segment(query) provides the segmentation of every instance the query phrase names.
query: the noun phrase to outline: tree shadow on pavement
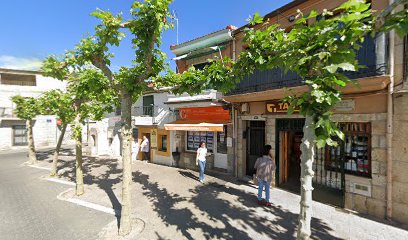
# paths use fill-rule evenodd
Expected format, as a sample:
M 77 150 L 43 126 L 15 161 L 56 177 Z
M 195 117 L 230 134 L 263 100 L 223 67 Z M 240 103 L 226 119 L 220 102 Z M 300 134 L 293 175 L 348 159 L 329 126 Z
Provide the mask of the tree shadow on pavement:
M 55 151 L 55 149 L 50 149 L 52 150 L 41 151 L 37 151 L 36 155 L 37 157 L 37 161 L 44 161 L 50 163 L 52 162 L 52 157 Z M 70 148 L 63 148 L 63 147 L 60 149 L 59 156 L 75 156 L 75 152 L 74 149 Z
M 113 187 L 117 184 L 121 182 L 122 174 L 122 168 L 119 168 L 119 164 L 117 159 L 107 158 L 100 158 L 84 156 L 83 159 L 83 163 L 84 185 L 93 185 L 98 187 L 104 191 L 107 195 L 112 205 L 112 207 L 115 211 L 115 216 L 117 219 L 118 228 L 120 221 L 120 217 L 121 205 L 116 195 L 113 190 Z M 59 169 L 66 170 L 62 173 L 61 177 L 65 178 L 72 182 L 76 182 L 75 160 L 67 160 L 69 161 L 60 160 Z M 86 195 L 86 188 L 85 193 Z
M 177 195 L 159 187 L 159 184 L 149 181 L 149 176 L 137 171 L 133 173 L 133 177 L 134 181 L 142 185 L 143 194 L 152 202 L 154 210 L 166 225 L 176 226 L 186 239 L 195 239 L 191 232 L 201 230 L 205 239 L 253 239 L 254 232 L 268 239 L 293 239 L 297 225 L 297 219 L 298 215 L 284 209 L 274 206 L 265 210 L 265 213 L 259 214 L 259 208 L 256 203 L 256 197 L 237 189 L 225 187 L 217 183 L 213 184 L 199 185 L 192 189 L 193 197 L 188 198 Z M 313 239 L 340 239 L 330 234 L 332 229 L 325 223 L 319 219 L 312 219 L 312 233 Z M 236 199 L 236 202 L 223 199 L 225 194 L 230 195 L 229 198 Z M 183 202 L 187 205 L 193 204 L 194 208 L 180 207 Z

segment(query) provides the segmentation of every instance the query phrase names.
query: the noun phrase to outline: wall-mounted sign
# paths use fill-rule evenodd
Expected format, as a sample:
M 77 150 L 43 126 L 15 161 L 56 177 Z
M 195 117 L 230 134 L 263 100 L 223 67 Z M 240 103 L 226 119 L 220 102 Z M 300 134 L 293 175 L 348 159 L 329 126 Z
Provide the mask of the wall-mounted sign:
M 245 121 L 266 121 L 266 118 L 259 115 L 253 115 L 251 116 L 242 116 L 241 119 Z
M 157 129 L 153 129 L 151 130 L 150 139 L 151 137 L 150 142 L 151 148 L 157 148 Z
M 337 104 L 336 105 L 333 110 L 336 112 L 347 112 L 354 111 L 355 109 L 355 101 L 353 100 L 343 100 Z
M 233 143 L 232 145 L 232 138 L 231 137 L 227 137 L 227 147 L 232 147 Z
M 266 114 L 278 115 L 279 114 L 285 114 L 288 112 L 289 108 L 289 103 L 279 101 L 275 101 L 273 102 L 267 102 L 266 105 Z M 300 110 L 296 109 L 295 108 L 294 113 L 298 113 L 299 111 Z
M 186 108 L 181 108 L 179 111 L 179 118 L 182 120 L 198 120 L 204 122 L 214 120 L 221 120 L 230 121 L 230 112 L 229 110 L 225 110 L 223 107 L 219 106 L 214 106 L 216 107 L 208 107 Z
M 110 127 L 114 127 L 117 123 L 121 121 L 121 117 L 120 116 L 118 117 L 110 117 L 108 121 L 108 126 Z

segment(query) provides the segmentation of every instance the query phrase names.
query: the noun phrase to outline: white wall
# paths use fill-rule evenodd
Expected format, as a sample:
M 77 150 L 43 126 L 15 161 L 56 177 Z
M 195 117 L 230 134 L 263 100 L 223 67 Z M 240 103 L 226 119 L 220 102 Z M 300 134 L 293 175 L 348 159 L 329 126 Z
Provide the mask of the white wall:
M 5 108 L 4 112 L 4 116 L 0 116 L 0 149 L 3 150 L 13 148 L 12 131 L 12 125 L 25 125 L 25 121 L 20 120 L 16 118 L 12 118 L 12 111 L 15 106 L 11 99 L 12 96 L 19 95 L 26 97 L 37 97 L 48 90 L 57 89 L 65 89 L 67 83 L 56 79 L 45 77 L 38 73 L 29 72 L 14 70 L 8 70 L 0 69 L 0 73 L 6 73 L 25 74 L 36 75 L 36 86 L 28 86 L 10 85 L 0 84 L 0 108 Z M 49 146 L 55 146 L 59 132 L 57 128 L 55 116 L 37 116 L 34 124 L 33 131 L 35 145 L 36 147 Z M 7 121 L 3 120 L 7 118 Z

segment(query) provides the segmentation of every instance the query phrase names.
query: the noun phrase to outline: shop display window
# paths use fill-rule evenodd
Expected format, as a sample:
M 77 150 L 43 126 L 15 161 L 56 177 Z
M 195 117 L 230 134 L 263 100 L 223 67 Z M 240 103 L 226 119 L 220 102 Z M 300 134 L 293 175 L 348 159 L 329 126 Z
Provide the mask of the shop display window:
M 326 157 L 329 161 L 326 161 L 326 167 L 333 170 L 339 170 L 343 167 L 345 173 L 360 176 L 371 177 L 371 123 L 340 123 L 339 127 L 345 135 L 344 140 L 340 142 L 337 147 L 326 147 Z
M 196 132 L 188 131 L 187 134 L 187 150 L 192 151 L 197 151 L 197 150 L 199 147 L 200 142 L 205 142 L 207 146 L 208 152 L 213 152 L 214 142 L 214 132 Z

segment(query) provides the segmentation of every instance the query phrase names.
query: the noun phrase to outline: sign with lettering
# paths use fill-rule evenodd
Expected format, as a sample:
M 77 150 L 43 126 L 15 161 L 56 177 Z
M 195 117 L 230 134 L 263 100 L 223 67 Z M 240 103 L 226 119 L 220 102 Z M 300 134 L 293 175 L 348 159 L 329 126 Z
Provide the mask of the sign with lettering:
M 157 146 L 157 129 L 151 129 L 151 133 L 150 138 L 151 138 L 150 140 L 150 144 L 151 148 L 156 148 Z
M 289 103 L 276 101 L 274 102 L 267 102 L 266 105 L 266 114 L 278 115 L 279 114 L 285 114 L 288 112 L 289 108 Z M 296 109 L 295 108 L 294 113 L 298 113 L 299 111 L 300 110 Z
M 332 109 L 336 112 L 347 112 L 354 111 L 355 109 L 355 101 L 353 100 L 342 100 L 342 101 L 335 105 L 334 109 Z

